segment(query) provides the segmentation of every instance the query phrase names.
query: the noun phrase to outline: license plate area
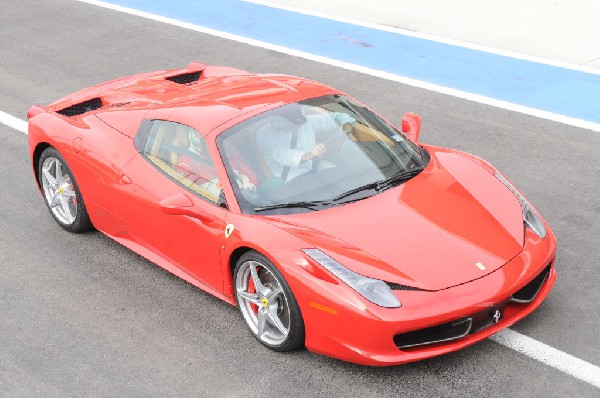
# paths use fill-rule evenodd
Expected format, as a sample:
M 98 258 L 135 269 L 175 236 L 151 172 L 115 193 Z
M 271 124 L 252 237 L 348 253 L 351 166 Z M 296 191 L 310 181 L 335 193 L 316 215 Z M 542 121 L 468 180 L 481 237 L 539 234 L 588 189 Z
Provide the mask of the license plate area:
M 475 333 L 484 329 L 500 321 L 504 315 L 504 311 L 509 301 L 508 299 L 493 305 L 486 309 L 472 315 L 472 326 L 469 334 Z

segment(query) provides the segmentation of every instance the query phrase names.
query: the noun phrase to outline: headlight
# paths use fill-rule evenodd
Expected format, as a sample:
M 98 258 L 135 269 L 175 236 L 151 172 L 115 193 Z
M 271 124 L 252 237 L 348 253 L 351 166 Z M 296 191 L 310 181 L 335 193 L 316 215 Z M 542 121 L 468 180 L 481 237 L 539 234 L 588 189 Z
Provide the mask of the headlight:
M 525 225 L 542 238 L 546 238 L 546 229 L 543 223 L 538 215 L 529 203 L 515 188 L 509 181 L 497 172 L 495 172 L 495 176 L 516 196 L 520 203 L 522 207 L 523 214 L 523 218 Z
M 366 277 L 356 273 L 348 269 L 324 253 L 317 249 L 303 249 L 303 252 L 355 290 L 369 301 L 382 307 L 391 308 L 396 308 L 401 306 L 401 304 L 388 285 L 383 281 Z

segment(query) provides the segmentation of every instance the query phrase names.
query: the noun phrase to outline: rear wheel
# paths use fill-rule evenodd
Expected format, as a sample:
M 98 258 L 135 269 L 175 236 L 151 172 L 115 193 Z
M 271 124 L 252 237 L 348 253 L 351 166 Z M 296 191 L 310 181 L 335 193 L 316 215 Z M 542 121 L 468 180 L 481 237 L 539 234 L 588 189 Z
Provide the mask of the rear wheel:
M 74 177 L 66 162 L 60 153 L 54 147 L 48 147 L 42 153 L 38 165 L 38 173 L 39 183 L 42 190 L 45 201 L 52 215 L 61 227 L 71 232 L 77 233 L 86 231 L 93 228 L 87 212 L 80 192 Z
M 245 254 L 238 260 L 234 272 L 236 295 L 238 307 L 252 334 L 263 344 L 276 351 L 290 351 L 303 346 L 305 336 L 303 319 L 296 300 L 283 276 L 275 266 L 264 256 L 256 252 L 252 251 Z

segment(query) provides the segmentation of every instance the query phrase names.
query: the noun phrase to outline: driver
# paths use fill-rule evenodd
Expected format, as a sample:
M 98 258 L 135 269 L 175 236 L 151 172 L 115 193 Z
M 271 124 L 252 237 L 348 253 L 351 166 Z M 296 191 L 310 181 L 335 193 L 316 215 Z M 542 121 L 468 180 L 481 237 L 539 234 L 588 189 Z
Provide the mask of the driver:
M 286 182 L 313 169 L 313 160 L 323 156 L 327 150 L 323 142 L 316 143 L 316 134 L 322 131 L 342 128 L 348 134 L 352 129 L 352 125 L 357 121 L 347 113 L 333 112 L 326 114 L 303 115 L 301 104 L 290 104 L 276 110 L 276 114 L 281 115 L 272 117 L 269 123 L 259 129 L 257 135 L 257 143 L 266 165 L 274 176 Z

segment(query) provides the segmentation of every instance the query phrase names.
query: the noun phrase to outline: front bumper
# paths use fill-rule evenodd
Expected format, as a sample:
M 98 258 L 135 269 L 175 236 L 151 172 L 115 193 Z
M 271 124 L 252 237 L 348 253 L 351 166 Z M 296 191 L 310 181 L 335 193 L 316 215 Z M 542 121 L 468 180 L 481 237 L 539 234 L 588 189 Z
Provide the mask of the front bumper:
M 320 280 L 307 285 L 312 287 L 295 292 L 306 324 L 306 346 L 309 350 L 346 361 L 375 366 L 395 365 L 424 359 L 455 351 L 480 341 L 500 330 L 510 326 L 536 309 L 546 297 L 556 281 L 555 261 L 556 241 L 550 229 L 544 240 L 527 229 L 524 250 L 499 269 L 479 279 L 450 288 L 434 292 L 405 290 L 395 292 L 402 304 L 401 308 L 390 309 L 379 307 L 353 294 L 347 286 Z M 489 322 L 467 330 L 464 335 L 436 343 L 420 344 L 399 348 L 394 340 L 395 336 L 408 334 L 419 335 L 421 330 L 459 321 L 489 312 L 491 317 L 497 308 L 501 309 L 501 317 L 497 323 Z M 529 302 L 518 302 L 509 299 L 517 292 L 522 290 L 547 267 L 549 271 L 534 299 Z

